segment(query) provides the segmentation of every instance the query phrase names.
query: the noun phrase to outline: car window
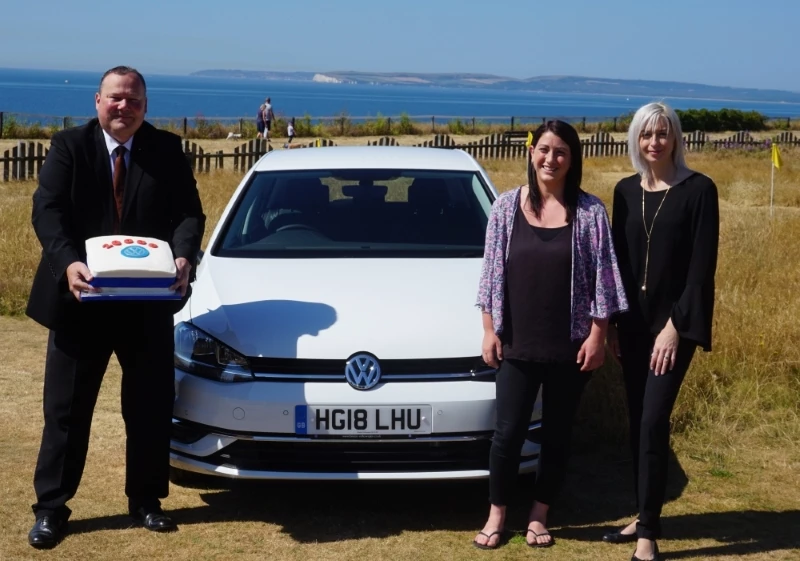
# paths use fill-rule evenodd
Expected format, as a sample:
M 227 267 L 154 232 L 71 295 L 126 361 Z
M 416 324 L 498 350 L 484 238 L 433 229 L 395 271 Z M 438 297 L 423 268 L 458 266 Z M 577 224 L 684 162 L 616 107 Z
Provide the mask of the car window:
M 489 190 L 478 174 L 471 172 L 355 169 L 299 172 L 263 172 L 254 174 L 224 224 L 220 240 L 212 250 L 212 254 L 231 257 L 286 256 L 318 254 L 327 257 L 344 256 L 425 255 L 482 256 L 486 226 L 492 201 Z

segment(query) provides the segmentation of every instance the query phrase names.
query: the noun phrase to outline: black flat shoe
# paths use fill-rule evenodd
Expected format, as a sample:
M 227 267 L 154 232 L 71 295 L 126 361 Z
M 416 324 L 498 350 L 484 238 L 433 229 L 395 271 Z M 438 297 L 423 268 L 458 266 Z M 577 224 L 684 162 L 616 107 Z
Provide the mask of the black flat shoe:
M 172 518 L 165 514 L 160 507 L 140 507 L 130 513 L 131 517 L 137 522 L 142 524 L 145 529 L 156 532 L 172 532 L 178 529 L 177 525 Z
M 660 561 L 660 557 L 657 542 L 653 541 L 654 546 L 654 550 L 653 557 L 651 560 L 644 560 L 637 557 L 634 552 L 633 557 L 632 555 L 631 561 Z
M 31 546 L 37 549 L 50 549 L 56 547 L 66 533 L 67 524 L 67 520 L 54 516 L 44 516 L 37 519 L 34 524 L 28 535 L 28 541 Z
M 631 534 L 623 534 L 620 530 L 615 532 L 609 532 L 603 535 L 602 540 L 607 543 L 617 544 L 630 543 L 636 542 L 638 539 L 637 535 L 635 532 Z

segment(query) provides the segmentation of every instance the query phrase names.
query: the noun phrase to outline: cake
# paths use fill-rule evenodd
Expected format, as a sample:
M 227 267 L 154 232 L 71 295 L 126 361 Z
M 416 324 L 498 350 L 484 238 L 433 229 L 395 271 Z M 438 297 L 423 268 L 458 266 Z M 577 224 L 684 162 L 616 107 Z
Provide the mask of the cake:
M 172 252 L 168 243 L 158 239 L 136 236 L 115 235 L 96 237 L 86 240 L 85 244 L 88 267 L 93 277 L 90 286 L 101 289 L 100 292 L 82 292 L 82 299 L 145 300 L 174 299 L 180 298 L 180 294 L 168 288 L 175 283 L 177 272 Z

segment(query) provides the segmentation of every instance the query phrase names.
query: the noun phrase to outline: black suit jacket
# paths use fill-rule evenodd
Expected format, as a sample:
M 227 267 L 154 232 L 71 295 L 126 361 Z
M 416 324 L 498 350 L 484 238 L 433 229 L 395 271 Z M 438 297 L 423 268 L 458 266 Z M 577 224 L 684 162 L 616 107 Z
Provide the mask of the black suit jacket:
M 94 119 L 85 125 L 60 132 L 54 135 L 33 196 L 32 224 L 43 249 L 40 263 L 34 278 L 26 312 L 32 319 L 51 329 L 58 329 L 68 325 L 89 306 L 97 303 L 79 303 L 69 291 L 65 271 L 75 261 L 85 261 L 85 239 L 113 233 L 115 209 L 109 155 L 98 119 Z M 134 136 L 127 173 L 120 234 L 157 238 L 170 243 L 175 258 L 184 257 L 194 266 L 204 232 L 205 220 L 193 173 L 183 152 L 179 136 L 157 129 L 145 121 Z M 175 313 L 182 304 L 162 302 L 167 313 Z

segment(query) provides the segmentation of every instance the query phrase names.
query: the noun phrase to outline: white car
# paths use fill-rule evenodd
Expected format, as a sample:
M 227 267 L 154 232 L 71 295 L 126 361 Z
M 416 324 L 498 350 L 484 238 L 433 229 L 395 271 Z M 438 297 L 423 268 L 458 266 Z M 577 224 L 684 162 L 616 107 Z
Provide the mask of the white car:
M 495 372 L 481 361 L 482 321 L 476 301 L 488 214 L 497 194 L 483 168 L 465 151 L 406 147 L 330 147 L 274 151 L 260 159 L 243 179 L 223 213 L 198 268 L 191 298 L 175 320 L 176 395 L 171 450 L 173 476 L 192 472 L 236 478 L 328 480 L 379 479 L 385 480 L 487 478 L 495 414 Z M 541 410 L 537 403 L 520 464 L 520 473 L 536 470 Z

